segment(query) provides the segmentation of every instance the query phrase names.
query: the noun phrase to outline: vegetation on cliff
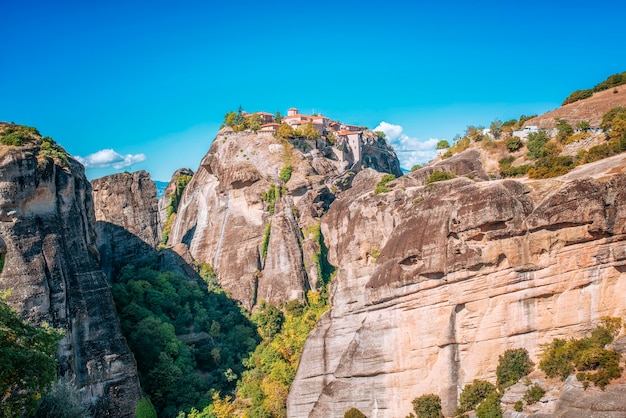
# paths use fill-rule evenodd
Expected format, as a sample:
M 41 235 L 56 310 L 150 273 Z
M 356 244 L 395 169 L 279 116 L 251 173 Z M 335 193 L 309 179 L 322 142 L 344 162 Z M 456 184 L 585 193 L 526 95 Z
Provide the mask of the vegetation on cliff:
M 549 378 L 559 377 L 562 381 L 574 373 L 586 389 L 592 382 L 603 390 L 611 381 L 620 377 L 623 371 L 620 354 L 606 347 L 622 332 L 622 322 L 621 318 L 603 317 L 597 327 L 592 330 L 589 337 L 568 340 L 556 339 L 543 346 L 539 356 L 540 362 L 538 366 Z M 456 417 L 467 417 L 468 412 L 473 410 L 478 418 L 490 418 L 503 416 L 500 401 L 506 390 L 536 369 L 525 348 L 507 350 L 500 356 L 496 372 L 497 381 L 496 385 L 484 380 L 475 380 L 464 387 L 459 397 Z M 531 405 L 539 401 L 547 391 L 538 384 L 527 380 L 527 388 L 522 398 L 515 402 L 514 409 L 518 412 L 522 412 L 525 405 Z M 413 406 L 418 418 L 434 416 L 424 412 L 421 416 L 418 412 L 418 406 L 436 411 L 436 395 L 430 394 L 413 399 Z
M 49 158 L 57 160 L 60 164 L 65 166 L 68 164 L 69 154 L 49 136 L 42 137 L 37 128 L 14 124 L 0 123 L 0 142 L 2 145 L 15 146 L 21 146 L 28 143 L 32 143 L 40 145 L 39 153 L 39 157 L 44 158 Z
M 2 365 L 0 369 L 0 415 L 7 417 L 13 416 L 32 415 L 35 411 L 42 395 L 46 393 L 52 382 L 56 380 L 57 365 L 56 354 L 57 345 L 62 336 L 60 332 L 47 326 L 37 327 L 21 319 L 15 310 L 9 307 L 4 300 L 4 295 L 0 295 L 0 360 Z
M 480 147 L 494 155 L 499 155 L 499 176 L 504 177 L 516 177 L 526 175 L 530 178 L 538 179 L 556 177 L 567 173 L 579 165 L 594 162 L 626 151 L 626 108 L 615 107 L 603 115 L 600 127 L 604 133 L 606 141 L 587 149 L 581 149 L 575 156 L 562 154 L 566 146 L 592 137 L 591 128 L 588 121 L 580 121 L 575 128 L 567 121 L 563 119 L 556 120 L 556 127 L 553 133 L 542 129 L 528 132 L 526 141 L 514 135 L 510 127 L 521 128 L 528 117 L 522 115 L 519 121 L 503 122 L 497 130 L 497 135 L 490 131 L 485 131 L 482 127 L 468 126 L 464 136 L 458 136 L 455 143 L 441 158 L 448 158 L 471 147 Z
M 170 194 L 170 201 L 166 209 L 166 214 L 167 218 L 162 233 L 161 247 L 167 244 L 174 219 L 178 211 L 178 207 L 184 190 L 193 177 L 189 175 L 179 175 L 175 181 L 175 188 L 174 192 Z
M 236 382 L 245 369 L 243 361 L 255 348 L 260 341 L 255 328 L 238 304 L 219 291 L 209 292 L 203 282 L 190 281 L 169 272 L 161 272 L 150 266 L 137 267 L 128 265 L 123 268 L 113 287 L 113 293 L 120 318 L 123 332 L 136 359 L 141 383 L 161 417 L 176 417 L 179 411 L 190 411 L 192 407 L 204 408 L 213 402 L 213 394 L 220 393 L 225 394 L 234 393 Z
M 611 75 L 607 79 L 590 89 L 577 90 L 573 92 L 563 101 L 562 105 L 564 105 L 591 97 L 593 93 L 602 91 L 622 85 L 626 83 L 626 72 Z

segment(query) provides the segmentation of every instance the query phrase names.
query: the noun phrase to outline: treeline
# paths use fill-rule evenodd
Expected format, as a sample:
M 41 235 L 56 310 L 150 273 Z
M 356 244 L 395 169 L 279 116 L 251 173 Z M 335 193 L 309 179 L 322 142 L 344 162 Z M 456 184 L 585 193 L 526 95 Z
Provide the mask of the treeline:
M 255 349 L 260 341 L 256 328 L 243 309 L 216 286 L 216 279 L 210 266 L 204 265 L 201 271 L 207 283 L 187 279 L 170 272 L 158 271 L 154 265 L 134 266 L 128 265 L 123 268 L 112 289 L 123 332 L 136 359 L 142 387 L 155 407 L 159 417 L 177 417 L 181 411 L 189 411 L 194 407 L 202 409 L 214 402 L 214 396 L 234 394 L 238 381 L 245 369 L 244 361 Z M 207 284 L 214 290 L 209 292 Z
M 564 105 L 591 97 L 593 93 L 598 92 L 626 84 L 626 72 L 611 75 L 604 81 L 589 89 L 577 90 L 573 92 L 563 101 L 562 105 Z

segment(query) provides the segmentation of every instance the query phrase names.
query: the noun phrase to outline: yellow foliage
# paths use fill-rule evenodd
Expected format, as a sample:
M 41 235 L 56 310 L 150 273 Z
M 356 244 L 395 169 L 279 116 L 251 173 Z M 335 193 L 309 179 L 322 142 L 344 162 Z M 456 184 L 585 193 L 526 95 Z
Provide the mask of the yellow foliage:
M 235 407 L 232 401 L 231 396 L 227 396 L 223 398 L 220 397 L 219 393 L 213 393 L 213 414 L 218 418 L 235 418 Z

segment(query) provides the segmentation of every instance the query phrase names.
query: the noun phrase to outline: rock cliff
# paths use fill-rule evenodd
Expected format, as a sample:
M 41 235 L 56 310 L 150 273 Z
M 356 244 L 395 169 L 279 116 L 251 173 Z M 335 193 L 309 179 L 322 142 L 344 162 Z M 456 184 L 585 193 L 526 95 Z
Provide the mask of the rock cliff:
M 90 184 L 86 178 L 82 166 L 56 147 L 54 154 L 41 148 L 41 137 L 35 135 L 23 146 L 0 146 L 0 240 L 7 260 L 1 273 L 0 288 L 13 290 L 7 301 L 25 318 L 36 324 L 46 322 L 65 331 L 58 352 L 60 374 L 72 378 L 80 390 L 84 402 L 90 405 L 96 416 L 134 417 L 135 407 L 141 395 L 135 363 L 122 335 L 106 278 L 99 265 L 94 226 L 95 219 Z
M 445 415 L 453 415 L 461 387 L 477 378 L 494 380 L 498 356 L 507 349 L 525 347 L 536 360 L 540 345 L 557 337 L 581 336 L 595 325 L 601 316 L 623 316 L 626 308 L 626 158 L 622 155 L 577 169 L 566 176 L 549 180 L 508 180 L 486 181 L 475 151 L 470 150 L 443 162 L 461 178 L 425 185 L 425 180 L 434 167 L 419 170 L 388 184 L 389 192 L 375 195 L 371 191 L 377 180 L 376 174 L 366 170 L 356 175 L 349 190 L 341 194 L 322 218 L 322 230 L 329 247 L 329 261 L 339 269 L 330 289 L 332 309 L 324 315 L 306 343 L 288 401 L 288 417 L 338 417 L 354 406 L 368 417 L 405 417 L 411 410 L 411 400 L 423 394 L 433 392 L 441 396 Z M 566 416 L 598 416 L 589 404 L 578 409 L 564 406 L 562 410 L 579 411 Z
M 97 246 L 101 257 L 102 268 L 110 280 L 114 275 L 115 271 L 125 264 L 138 261 L 143 258 L 156 255 L 155 248 L 159 241 L 161 233 L 156 194 L 156 187 L 149 174 L 145 170 L 132 173 L 118 173 L 98 179 L 92 181 L 94 206 L 95 210 L 96 224 Z
M 293 144 L 273 137 L 247 133 L 233 133 L 223 129 L 217 136 L 183 194 L 170 232 L 169 245 L 185 243 L 197 262 L 212 264 L 218 274 L 221 285 L 249 309 L 262 299 L 277 302 L 301 298 L 308 289 L 316 289 L 323 275 L 319 265 L 321 245 L 318 232 L 320 216 L 326 211 L 338 192 L 349 185 L 354 172 L 344 172 L 344 162 L 336 160 L 328 149 L 313 149 L 306 141 Z M 394 153 L 382 139 L 363 140 L 363 165 L 399 172 L 399 163 Z

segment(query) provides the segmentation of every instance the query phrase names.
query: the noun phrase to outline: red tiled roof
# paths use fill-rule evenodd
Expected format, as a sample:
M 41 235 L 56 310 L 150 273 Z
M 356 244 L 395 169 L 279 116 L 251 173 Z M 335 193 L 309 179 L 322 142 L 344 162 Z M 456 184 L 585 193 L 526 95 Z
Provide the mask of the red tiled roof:
M 341 136 L 345 135 L 356 134 L 360 134 L 363 132 L 359 131 L 354 131 L 342 130 L 344 131 L 338 131 L 336 134 Z
M 280 124 L 276 123 L 266 123 L 268 124 L 263 124 L 262 127 L 276 126 L 280 126 Z
M 283 117 L 283 120 L 288 119 L 300 118 L 303 119 L 310 119 L 313 117 L 306 115 L 301 114 L 297 114 L 295 115 L 287 116 Z

